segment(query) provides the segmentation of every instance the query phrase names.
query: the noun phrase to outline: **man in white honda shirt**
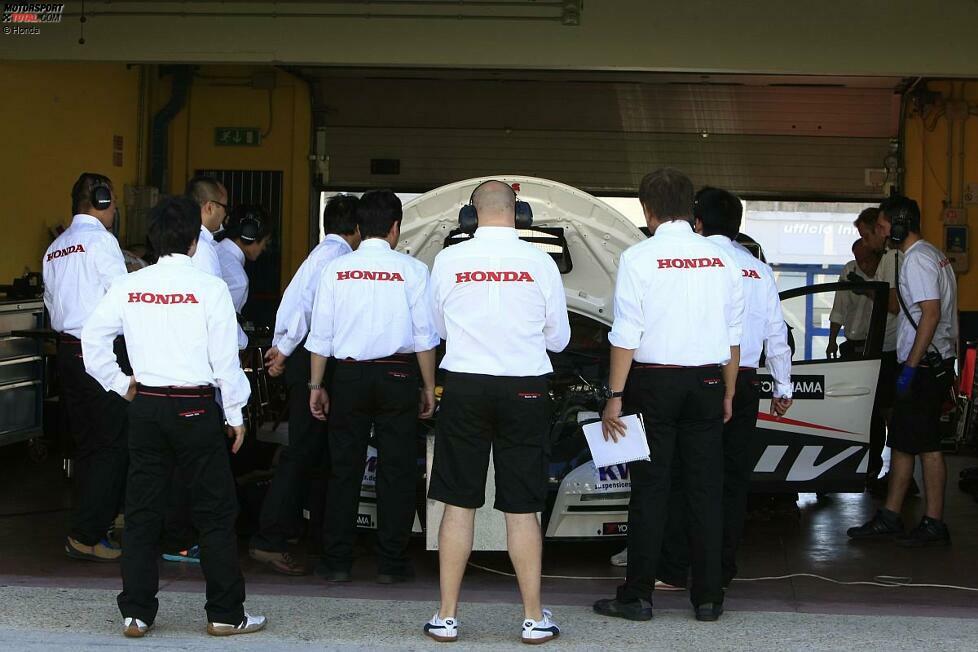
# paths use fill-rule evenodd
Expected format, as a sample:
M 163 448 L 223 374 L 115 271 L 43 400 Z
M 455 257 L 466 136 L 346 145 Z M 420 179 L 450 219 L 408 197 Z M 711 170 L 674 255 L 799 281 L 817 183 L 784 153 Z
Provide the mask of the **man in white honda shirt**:
M 214 276 L 221 278 L 221 267 L 217 253 L 214 235 L 220 231 L 228 212 L 228 194 L 223 184 L 213 177 L 198 174 L 189 180 L 185 189 L 185 195 L 200 206 L 201 230 L 198 245 L 192 260 L 195 267 Z
M 899 305 L 897 355 L 901 368 L 895 384 L 895 399 L 887 442 L 892 451 L 889 485 L 885 504 L 869 522 L 847 530 L 852 539 L 895 538 L 900 545 L 911 547 L 950 544 L 950 534 L 943 517 L 947 471 L 941 448 L 940 421 L 944 404 L 954 380 L 958 340 L 957 283 L 951 263 L 944 254 L 920 235 L 920 210 L 915 200 L 896 195 L 881 203 L 879 224 L 882 232 L 901 253 L 896 273 Z M 900 514 L 912 477 L 916 456 L 922 461 L 926 500 L 924 515 L 917 526 L 905 533 Z
M 887 318 L 882 351 L 880 372 L 871 428 L 871 453 L 867 475 L 867 489 L 875 495 L 885 494 L 888 477 L 878 478 L 883 465 L 882 452 L 885 442 L 885 429 L 895 400 L 895 385 L 899 368 L 897 360 L 897 316 L 900 311 L 897 295 L 896 271 L 900 254 L 896 246 L 887 247 L 887 239 L 880 228 L 880 211 L 875 206 L 862 210 L 854 223 L 864 244 L 880 257 L 874 280 L 887 283 L 890 289 L 887 300 Z M 916 493 L 915 482 L 912 488 Z
M 340 194 L 329 199 L 323 211 L 323 229 L 326 236 L 313 250 L 302 264 L 284 292 L 276 317 L 273 345 L 266 354 L 266 366 L 270 376 L 284 376 L 288 388 L 289 412 L 289 444 L 282 449 L 272 482 L 262 506 L 259 529 L 251 539 L 250 556 L 278 573 L 291 576 L 307 574 L 307 568 L 289 553 L 287 541 L 298 533 L 301 522 L 302 501 L 308 491 L 312 469 L 328 462 L 326 424 L 312 416 L 309 408 L 311 355 L 304 345 L 311 324 L 313 303 L 323 270 L 330 262 L 355 250 L 361 242 L 356 213 L 358 199 L 354 196 Z
M 721 585 L 725 590 L 737 574 L 736 555 L 743 533 L 751 475 L 755 461 L 750 455 L 750 447 L 758 419 L 761 384 L 757 374 L 762 352 L 774 384 L 769 415 L 780 419 L 792 405 L 791 351 L 787 341 L 787 329 L 773 272 L 769 267 L 733 241 L 741 228 L 743 205 L 739 198 L 727 191 L 706 186 L 697 193 L 694 204 L 695 230 L 720 247 L 741 267 L 745 306 L 740 352 L 740 368 L 737 377 L 732 417 L 723 427 L 723 540 L 721 562 Z M 679 461 L 674 459 L 669 523 L 656 576 L 668 585 L 685 587 L 689 566 L 687 551 L 685 491 L 678 484 Z
M 126 637 L 142 638 L 153 624 L 158 611 L 159 550 L 168 486 L 175 465 L 188 470 L 194 525 L 200 534 L 201 563 L 207 587 L 208 634 L 223 636 L 255 632 L 265 627 L 265 618 L 244 613 L 245 588 L 238 561 L 235 525 L 237 505 L 225 435 L 233 439 L 232 452 L 238 452 L 245 435 L 242 412 L 251 388 L 240 366 L 235 341 L 235 313 L 227 287 L 222 281 L 193 267 L 191 260 L 200 230 L 199 206 L 187 198 L 163 199 L 154 209 L 148 238 L 160 256 L 158 263 L 116 281 L 96 307 L 81 334 L 86 370 L 105 388 L 132 401 L 129 410 L 129 473 L 126 487 L 125 546 L 122 561 L 123 590 L 118 597 Z M 121 370 L 112 349 L 113 338 L 122 330 L 128 343 L 133 372 L 130 376 Z M 220 388 L 223 408 L 215 403 L 215 389 Z
M 440 607 L 424 628 L 425 634 L 438 641 L 455 641 L 458 636 L 458 598 L 473 539 L 475 510 L 485 503 L 485 484 L 491 449 L 496 477 L 495 508 L 505 514 L 508 550 L 519 583 L 524 609 L 521 636 L 525 643 L 542 643 L 559 636 L 558 628 L 540 602 L 542 535 L 536 513 L 545 509 L 551 409 L 548 376 L 553 370 L 547 351 L 560 352 L 569 344 L 570 331 L 564 290 L 557 265 L 549 255 L 519 239 L 516 223 L 517 199 L 512 187 L 498 181 L 486 181 L 475 189 L 460 221 L 478 218 L 473 238 L 442 250 L 434 260 L 431 283 L 436 327 L 448 346 L 440 367 L 446 372 L 437 429 L 428 497 L 446 504 L 439 531 Z M 529 205 L 520 204 L 521 216 L 528 216 Z
M 652 237 L 627 249 L 620 257 L 615 291 L 608 396 L 602 419 L 606 440 L 642 434 L 626 431 L 620 418 L 624 397 L 627 411 L 642 413 L 652 460 L 629 463 L 631 490 L 628 521 L 628 563 L 625 583 L 619 587 L 615 598 L 598 600 L 593 608 L 599 614 L 633 620 L 652 619 L 652 597 L 669 505 L 674 457 L 679 455 L 681 481 L 685 487 L 692 580 L 690 595 L 697 620 L 716 621 L 722 613 L 721 556 L 723 533 L 723 423 L 731 419 L 738 374 L 744 314 L 744 295 L 741 266 L 728 250 L 693 232 L 693 185 L 687 176 L 677 170 L 665 168 L 647 174 L 640 184 L 639 196 Z
M 406 553 L 416 512 L 418 418 L 430 418 L 434 412 L 435 348 L 441 340 L 432 323 L 427 265 L 394 249 L 399 239 L 402 208 L 399 198 L 389 190 L 367 191 L 359 200 L 356 217 L 363 240 L 355 252 L 335 259 L 324 269 L 314 303 L 311 327 L 305 346 L 312 354 L 310 378 L 310 410 L 319 421 L 329 419 L 328 435 L 330 463 L 329 488 L 326 496 L 322 567 L 316 572 L 329 582 L 350 582 L 359 499 L 369 438 L 373 435 L 377 452 L 377 521 L 378 583 L 387 584 L 408 581 L 415 575 Z M 323 385 L 327 359 L 335 357 L 336 369 L 329 387 Z
M 229 216 L 221 238 L 215 246 L 221 270 L 221 275 L 228 286 L 236 312 L 240 315 L 248 299 L 249 289 L 249 278 L 245 268 L 245 261 L 254 262 L 262 255 L 271 239 L 268 215 L 262 207 L 257 205 L 242 205 L 234 207 Z M 239 349 L 246 349 L 250 340 L 239 324 L 237 331 Z
M 111 232 L 115 214 L 115 197 L 111 181 L 101 174 L 83 173 L 72 187 L 73 221 L 48 249 L 42 261 L 45 303 L 53 329 L 59 333 L 57 363 L 62 389 L 62 396 L 75 446 L 75 465 L 77 477 L 77 494 L 72 512 L 70 529 L 65 544 L 65 553 L 72 558 L 96 561 L 117 561 L 121 553 L 118 547 L 107 541 L 106 534 L 121 506 L 127 463 L 126 440 L 126 403 L 118 396 L 107 392 L 85 372 L 80 335 L 92 311 L 113 282 L 128 273 L 118 241 Z M 120 339 L 115 347 L 123 364 L 127 364 L 124 347 Z
M 189 180 L 185 188 L 185 196 L 199 206 L 201 224 L 197 247 L 192 258 L 193 265 L 198 269 L 217 278 L 223 278 L 214 235 L 221 230 L 224 221 L 228 214 L 228 194 L 222 183 L 210 176 L 198 175 Z M 189 480 L 184 469 L 178 466 L 175 470 L 170 492 L 162 550 L 162 558 L 167 561 L 187 563 L 200 563 L 200 549 L 196 541 L 197 536 L 191 523 L 190 512 Z M 239 327 L 236 337 L 239 346 L 247 344 L 247 338 Z

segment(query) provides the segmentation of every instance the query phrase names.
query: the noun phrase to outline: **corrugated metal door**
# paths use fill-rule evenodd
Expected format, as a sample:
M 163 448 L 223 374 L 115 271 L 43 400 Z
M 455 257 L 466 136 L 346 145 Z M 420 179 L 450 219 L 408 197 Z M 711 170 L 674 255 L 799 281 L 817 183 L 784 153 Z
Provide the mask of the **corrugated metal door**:
M 871 198 L 879 191 L 865 185 L 865 168 L 880 168 L 897 133 L 899 101 L 891 86 L 793 85 L 780 82 L 669 83 L 609 82 L 562 80 L 527 80 L 364 78 L 320 76 L 314 85 L 317 125 L 324 129 L 329 173 L 324 185 L 354 188 L 380 185 L 421 191 L 463 178 L 499 173 L 525 174 L 557 180 L 596 193 L 634 193 L 643 174 L 656 167 L 667 165 L 686 170 L 698 185 L 718 185 L 749 196 Z M 372 174 L 372 160 L 393 159 L 399 162 L 397 174 Z

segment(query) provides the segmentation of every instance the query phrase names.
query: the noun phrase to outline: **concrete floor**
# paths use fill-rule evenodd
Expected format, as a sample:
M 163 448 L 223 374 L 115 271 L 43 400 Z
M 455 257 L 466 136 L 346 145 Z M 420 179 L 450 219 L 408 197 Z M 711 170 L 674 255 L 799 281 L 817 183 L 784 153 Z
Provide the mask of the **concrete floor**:
M 656 594 L 656 619 L 646 624 L 612 622 L 589 612 L 593 599 L 611 595 L 623 572 L 607 565 L 607 558 L 622 546 L 617 540 L 594 543 L 547 543 L 545 558 L 544 597 L 566 632 L 554 649 L 593 649 L 599 645 L 619 648 L 767 650 L 902 649 L 978 650 L 978 600 L 975 593 L 933 588 L 893 588 L 837 585 L 809 578 L 766 581 L 737 581 L 728 594 L 727 613 L 717 625 L 693 622 L 685 594 Z M 73 650 L 138 644 L 158 649 L 209 649 L 231 643 L 203 636 L 203 585 L 198 567 L 163 563 L 160 624 L 149 638 L 134 643 L 121 638 L 114 597 L 120 586 L 117 566 L 71 561 L 61 551 L 70 495 L 56 462 L 34 464 L 12 449 L 0 451 L 0 649 Z M 879 576 L 897 576 L 916 583 L 978 586 L 978 504 L 955 488 L 958 469 L 978 463 L 974 458 L 951 457 L 947 516 L 954 542 L 949 548 L 912 551 L 887 543 L 853 545 L 844 534 L 845 528 L 870 516 L 877 506 L 868 495 L 802 496 L 799 517 L 749 522 L 741 557 L 742 579 L 801 573 L 821 574 L 843 581 L 870 581 Z M 350 586 L 326 586 L 314 577 L 288 578 L 275 575 L 242 555 L 251 611 L 268 615 L 272 624 L 266 633 L 233 640 L 238 649 L 428 649 L 435 646 L 420 636 L 420 626 L 435 610 L 437 597 L 437 558 L 423 550 L 423 540 L 414 541 L 417 582 L 385 588 L 372 582 L 375 569 L 369 538 L 365 538 Z M 465 582 L 462 638 L 456 649 L 506 648 L 518 637 L 518 595 L 513 579 L 472 567 Z M 472 556 L 475 564 L 504 573 L 511 569 L 505 554 L 483 553 Z M 910 499 L 904 516 L 910 523 L 919 518 L 920 499 Z

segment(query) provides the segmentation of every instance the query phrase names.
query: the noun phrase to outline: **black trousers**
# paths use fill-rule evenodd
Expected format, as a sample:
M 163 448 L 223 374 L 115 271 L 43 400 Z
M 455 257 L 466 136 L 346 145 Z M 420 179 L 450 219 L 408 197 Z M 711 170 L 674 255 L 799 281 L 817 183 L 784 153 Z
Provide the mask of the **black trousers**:
M 130 407 L 129 432 L 130 463 L 126 499 L 126 535 L 122 561 L 123 590 L 117 598 L 122 617 L 136 617 L 147 623 L 154 623 L 158 608 L 160 538 L 172 470 L 178 465 L 188 476 L 193 525 L 199 533 L 202 569 L 206 582 L 207 601 L 205 607 L 209 621 L 236 624 L 242 622 L 245 585 L 239 566 L 235 524 L 237 504 L 223 424 L 223 415 L 211 392 L 210 397 L 182 398 L 138 394 Z M 166 391 L 146 388 L 147 392 L 158 393 Z
M 128 403 L 114 392 L 106 392 L 99 383 L 85 372 L 80 341 L 69 336 L 63 335 L 59 338 L 57 364 L 62 386 L 62 395 L 75 447 L 74 458 L 77 491 L 72 513 L 69 536 L 85 545 L 94 545 L 104 538 L 115 517 L 121 509 L 128 459 L 126 444 L 126 416 Z M 125 372 L 130 370 L 121 337 L 116 343 L 116 355 Z
M 301 530 L 301 512 L 304 501 L 309 491 L 311 475 L 316 468 L 325 464 L 328 447 L 325 423 L 314 418 L 310 412 L 308 383 L 310 379 L 311 355 L 301 344 L 286 361 L 285 379 L 288 385 L 289 409 L 289 444 L 282 449 L 271 485 L 262 505 L 259 531 L 252 537 L 251 546 L 261 550 L 277 552 L 287 552 L 287 541 Z M 333 364 L 331 359 L 327 372 L 327 380 Z M 321 504 L 321 500 L 310 501 Z
M 723 518 L 721 560 L 721 585 L 726 588 L 737 574 L 736 555 L 743 534 L 751 476 L 756 461 L 750 453 L 752 441 L 755 435 L 759 402 L 759 383 L 755 370 L 741 370 L 738 376 L 732 418 L 723 427 Z M 667 526 L 657 573 L 658 579 L 677 586 L 686 586 L 689 568 L 689 549 L 687 508 L 680 466 L 674 457 L 673 468 L 673 482 Z
M 330 474 L 326 503 L 323 540 L 325 568 L 334 571 L 350 571 L 357 515 L 368 443 L 372 427 L 378 454 L 376 477 L 379 573 L 405 575 L 413 573 L 407 555 L 407 548 L 416 511 L 417 449 L 417 421 L 419 394 L 418 370 L 413 358 L 400 357 L 368 362 L 338 361 L 330 390 L 329 432 Z
M 688 517 L 689 544 L 693 575 L 690 597 L 694 605 L 722 602 L 720 563 L 722 528 L 723 458 L 722 448 L 724 387 L 720 367 L 678 368 L 651 368 L 636 365 L 630 374 L 624 402 L 626 412 L 640 411 L 645 422 L 652 460 L 629 464 L 632 491 L 629 506 L 628 556 L 626 581 L 618 590 L 618 599 L 628 602 L 640 599 L 651 600 L 665 529 L 671 492 L 673 459 L 678 458 Z

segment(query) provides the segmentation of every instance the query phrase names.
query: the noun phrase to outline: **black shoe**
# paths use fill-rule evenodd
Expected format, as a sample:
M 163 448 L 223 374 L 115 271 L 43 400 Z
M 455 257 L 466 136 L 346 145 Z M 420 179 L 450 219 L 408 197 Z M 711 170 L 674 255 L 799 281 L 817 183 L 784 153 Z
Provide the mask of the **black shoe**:
M 851 539 L 871 539 L 890 538 L 904 533 L 904 528 L 902 519 L 899 515 L 884 508 L 877 511 L 876 515 L 868 522 L 860 526 L 849 528 L 846 533 Z
M 950 545 L 950 539 L 949 530 L 944 522 L 925 516 L 916 527 L 905 534 L 900 535 L 896 537 L 896 542 L 900 545 L 906 547 L 923 547 L 931 545 Z
M 634 621 L 646 621 L 651 620 L 653 616 L 651 603 L 641 599 L 629 602 L 622 602 L 615 598 L 610 599 L 602 599 L 595 602 L 593 606 L 594 612 L 606 616 L 621 618 Z
M 334 570 L 330 569 L 321 562 L 316 565 L 314 570 L 314 574 L 321 579 L 329 583 L 349 583 L 352 579 L 350 571 Z
M 386 584 L 384 585 L 403 583 L 413 582 L 415 578 L 413 574 L 402 574 L 382 573 L 378 573 L 376 577 L 376 582 L 379 584 Z
M 695 614 L 696 620 L 703 622 L 713 622 L 718 620 L 723 611 L 723 607 L 722 603 L 704 603 L 695 608 Z

